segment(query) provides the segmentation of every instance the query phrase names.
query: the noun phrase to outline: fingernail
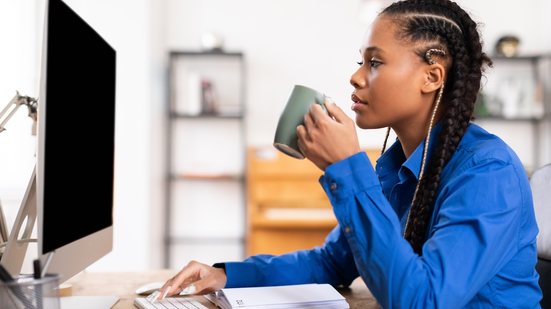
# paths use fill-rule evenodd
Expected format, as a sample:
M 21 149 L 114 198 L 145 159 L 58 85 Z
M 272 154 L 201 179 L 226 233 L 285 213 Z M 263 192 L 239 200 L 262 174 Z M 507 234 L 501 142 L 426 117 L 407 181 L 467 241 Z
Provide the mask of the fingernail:
M 190 285 L 183 289 L 179 294 L 182 295 L 187 295 L 194 294 L 196 292 L 196 288 L 194 284 L 190 284 Z
M 158 291 L 156 291 L 154 292 L 147 297 L 147 300 L 150 302 L 156 302 L 160 294 Z
M 161 299 L 167 298 L 166 297 L 168 293 L 171 289 L 171 285 L 170 287 L 169 285 L 163 294 Z

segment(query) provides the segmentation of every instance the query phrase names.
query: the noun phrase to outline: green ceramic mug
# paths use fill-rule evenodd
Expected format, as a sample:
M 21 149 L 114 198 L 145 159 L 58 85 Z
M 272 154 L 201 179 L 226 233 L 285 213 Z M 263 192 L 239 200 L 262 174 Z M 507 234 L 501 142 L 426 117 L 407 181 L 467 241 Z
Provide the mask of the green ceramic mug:
M 279 119 L 273 144 L 275 148 L 287 155 L 299 159 L 304 159 L 304 156 L 298 146 L 298 137 L 296 131 L 297 126 L 303 124 L 305 114 L 309 111 L 310 106 L 313 104 L 320 104 L 325 111 L 324 103 L 327 98 L 324 94 L 311 88 L 301 85 L 295 85 L 289 98 Z

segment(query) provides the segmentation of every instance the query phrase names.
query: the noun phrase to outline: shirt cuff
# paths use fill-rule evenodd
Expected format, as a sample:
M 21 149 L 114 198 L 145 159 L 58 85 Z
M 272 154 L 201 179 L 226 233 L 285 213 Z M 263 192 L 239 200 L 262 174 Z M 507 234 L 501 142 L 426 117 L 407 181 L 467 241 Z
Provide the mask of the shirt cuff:
M 324 174 L 320 179 L 320 183 L 328 194 L 338 199 L 348 196 L 350 191 L 354 192 L 364 191 L 368 188 L 379 185 L 379 180 L 369 159 L 366 153 L 362 151 L 345 159 L 328 166 Z
M 227 276 L 226 288 L 243 287 L 247 287 L 258 286 L 262 282 L 261 278 L 262 278 L 257 266 L 253 263 L 241 262 L 226 262 L 225 265 L 226 276 Z
M 212 267 L 217 268 L 223 269 L 224 271 L 225 272 L 226 272 L 226 268 L 225 263 L 216 263 L 212 265 Z

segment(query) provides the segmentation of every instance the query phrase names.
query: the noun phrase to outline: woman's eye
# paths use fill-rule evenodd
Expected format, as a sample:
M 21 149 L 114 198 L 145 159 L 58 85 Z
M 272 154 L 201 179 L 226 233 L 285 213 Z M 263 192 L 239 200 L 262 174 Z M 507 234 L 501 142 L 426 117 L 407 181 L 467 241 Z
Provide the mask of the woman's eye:
M 365 63 L 362 61 L 357 61 L 356 63 L 360 66 L 361 66 Z
M 373 68 L 375 68 L 382 64 L 382 62 L 373 58 L 370 60 L 369 61 L 369 66 Z

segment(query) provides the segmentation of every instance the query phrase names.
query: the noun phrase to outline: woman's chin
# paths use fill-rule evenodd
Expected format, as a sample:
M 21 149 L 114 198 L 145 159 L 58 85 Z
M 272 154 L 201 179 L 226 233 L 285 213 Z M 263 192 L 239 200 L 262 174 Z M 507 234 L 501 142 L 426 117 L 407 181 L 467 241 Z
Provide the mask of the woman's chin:
M 355 120 L 357 126 L 362 129 L 374 129 L 379 128 L 382 126 L 378 126 L 374 123 L 365 119 L 360 118 L 358 114 Z

